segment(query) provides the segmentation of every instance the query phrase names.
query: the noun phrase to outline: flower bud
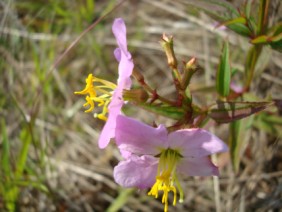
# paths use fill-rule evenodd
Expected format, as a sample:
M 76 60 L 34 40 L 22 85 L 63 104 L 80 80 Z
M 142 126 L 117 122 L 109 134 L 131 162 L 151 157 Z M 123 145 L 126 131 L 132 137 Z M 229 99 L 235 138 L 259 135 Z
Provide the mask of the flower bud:
M 185 64 L 184 74 L 182 78 L 182 86 L 185 88 L 189 85 L 191 78 L 195 72 L 199 69 L 199 66 L 197 65 L 196 58 L 193 58 Z
M 170 67 L 175 68 L 177 67 L 177 60 L 174 53 L 173 44 L 173 38 L 172 36 L 168 37 L 164 34 L 163 33 L 162 40 L 160 42 L 165 51 L 167 57 L 168 63 Z

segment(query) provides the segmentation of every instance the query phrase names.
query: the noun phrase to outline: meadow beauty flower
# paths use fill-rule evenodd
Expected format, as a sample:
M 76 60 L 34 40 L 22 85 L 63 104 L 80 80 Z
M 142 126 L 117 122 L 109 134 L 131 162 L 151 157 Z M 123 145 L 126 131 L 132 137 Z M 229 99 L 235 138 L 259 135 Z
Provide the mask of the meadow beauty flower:
M 117 85 L 102 79 L 97 78 L 90 74 L 86 80 L 86 86 L 84 90 L 75 93 L 75 94 L 86 95 L 86 102 L 83 106 L 91 106 L 84 112 L 89 112 L 95 109 L 95 103 L 99 107 L 103 107 L 102 112 L 98 114 L 94 114 L 94 116 L 102 120 L 107 121 L 100 135 L 98 143 L 100 148 L 105 148 L 108 144 L 115 134 L 116 119 L 117 115 L 121 113 L 121 109 L 124 103 L 122 95 L 124 90 L 130 89 L 132 83 L 130 77 L 132 73 L 134 65 L 130 52 L 128 52 L 127 47 L 126 31 L 126 27 L 123 19 L 118 18 L 115 19 L 112 27 L 112 31 L 116 39 L 118 46 L 114 51 L 114 55 L 116 59 L 119 63 L 118 71 L 118 75 Z
M 189 176 L 204 176 L 219 175 L 218 169 L 211 161 L 208 156 L 215 153 L 227 151 L 228 148 L 223 141 L 207 131 L 202 129 L 184 129 L 169 133 L 162 124 L 157 129 L 130 118 L 120 115 L 117 118 L 115 139 L 119 149 L 123 152 L 129 153 L 123 162 L 122 160 L 114 169 L 114 178 L 117 183 L 124 187 L 136 187 L 142 189 L 152 187 L 148 194 L 158 198 L 159 191 L 163 191 L 162 202 L 164 205 L 164 211 L 168 211 L 168 195 L 170 191 L 174 193 L 173 205 L 176 205 L 177 193 L 179 193 L 179 202 L 183 201 L 183 192 L 178 178 L 180 175 Z

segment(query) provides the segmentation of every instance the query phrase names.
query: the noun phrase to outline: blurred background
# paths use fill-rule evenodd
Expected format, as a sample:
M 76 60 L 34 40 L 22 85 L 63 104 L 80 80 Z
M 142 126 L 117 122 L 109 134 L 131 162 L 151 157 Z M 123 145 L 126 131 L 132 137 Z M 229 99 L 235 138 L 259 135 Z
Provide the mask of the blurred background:
M 104 124 L 102 120 L 94 119 L 92 114 L 84 113 L 84 97 L 74 95 L 74 91 L 82 90 L 85 85 L 85 79 L 89 73 L 116 83 L 118 66 L 113 54 L 116 44 L 111 28 L 114 18 L 121 17 L 126 21 L 128 36 L 128 48 L 132 53 L 135 65 L 144 75 L 150 85 L 155 88 L 164 96 L 174 98 L 175 94 L 170 72 L 165 55 L 159 43 L 163 33 L 174 36 L 175 51 L 178 61 L 188 61 L 195 56 L 202 68 L 193 78 L 190 87 L 193 93 L 194 102 L 203 106 L 208 105 L 216 99 L 215 84 L 215 76 L 223 42 L 228 39 L 230 46 L 231 67 L 237 70 L 234 82 L 240 85 L 248 51 L 251 45 L 247 39 L 223 27 L 215 28 L 219 23 L 210 18 L 201 8 L 223 14 L 227 13 L 222 6 L 208 4 L 203 1 L 130 0 L 126 1 L 102 20 L 91 30 L 52 68 L 56 61 L 84 30 L 100 17 L 112 10 L 119 2 L 114 0 L 103 1 L 85 0 L 81 1 L 69 0 L 1 0 L 0 5 L 0 114 L 1 121 L 0 148 L 0 211 L 156 211 L 164 211 L 161 201 L 148 196 L 146 191 L 119 188 L 112 176 L 113 168 L 122 157 L 113 143 L 103 151 L 97 147 L 97 139 Z M 199 178 L 185 177 L 182 181 L 185 197 L 184 203 L 170 206 L 170 211 L 279 211 L 282 207 L 282 150 L 281 137 L 282 123 L 281 112 L 271 109 L 245 119 L 245 128 L 237 135 L 240 141 L 239 156 L 239 169 L 235 172 L 232 167 L 228 153 L 219 155 L 213 158 L 220 168 L 220 177 Z M 266 47 L 261 55 L 248 98 L 264 100 L 270 98 L 282 99 L 282 54 Z M 171 121 L 130 106 L 124 112 L 147 123 L 170 124 Z M 211 121 L 204 127 L 210 130 L 227 143 L 230 135 L 228 124 L 220 124 Z M 282 21 L 282 6 L 280 0 L 272 0 L 270 7 L 269 19 L 271 24 Z M 240 9 L 245 1 L 231 1 L 216 1 L 227 2 Z M 254 12 L 258 6 L 258 1 L 252 1 Z

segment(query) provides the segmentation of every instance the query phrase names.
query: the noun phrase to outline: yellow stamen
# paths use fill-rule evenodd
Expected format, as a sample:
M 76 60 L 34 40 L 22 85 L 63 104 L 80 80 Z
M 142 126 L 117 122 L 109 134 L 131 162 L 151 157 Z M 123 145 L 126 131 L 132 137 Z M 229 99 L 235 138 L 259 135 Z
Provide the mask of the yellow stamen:
M 91 74 L 89 74 L 85 81 L 86 81 L 86 85 L 84 89 L 81 91 L 75 92 L 75 94 L 82 95 L 87 95 L 85 99 L 86 103 L 82 106 L 86 107 L 89 106 L 89 108 L 84 112 L 90 112 L 94 110 L 95 108 L 96 103 L 98 107 L 103 107 L 101 113 L 97 114 L 95 112 L 94 116 L 102 120 L 106 121 L 107 119 L 108 108 L 107 108 L 111 100 L 112 96 L 112 91 L 116 88 L 115 84 L 105 80 L 95 77 Z M 102 95 L 98 95 L 98 93 L 100 94 Z
M 178 162 L 181 158 L 182 156 L 175 150 L 169 149 L 165 149 L 167 150 L 162 151 L 159 161 L 158 172 L 155 183 L 152 187 L 148 194 L 153 196 L 158 199 L 158 193 L 159 191 L 163 191 L 162 202 L 164 205 L 164 212 L 168 212 L 168 195 L 170 191 L 172 191 L 174 195 L 173 202 L 174 207 L 176 205 L 177 197 L 177 189 L 178 189 L 180 196 L 180 202 L 183 198 L 183 192 L 179 182 L 178 181 L 176 174 L 176 166 Z M 173 184 L 176 183 L 176 186 Z

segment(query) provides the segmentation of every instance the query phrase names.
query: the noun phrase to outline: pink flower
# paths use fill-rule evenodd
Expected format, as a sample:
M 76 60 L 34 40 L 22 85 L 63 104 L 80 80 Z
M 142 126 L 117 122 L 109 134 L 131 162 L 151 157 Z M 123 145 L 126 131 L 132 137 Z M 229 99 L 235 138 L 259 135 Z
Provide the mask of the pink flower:
M 157 129 L 130 118 L 121 115 L 117 116 L 116 133 L 115 139 L 120 151 L 129 153 L 124 161 L 121 161 L 114 169 L 114 178 L 117 183 L 124 187 L 137 187 L 142 189 L 152 187 L 148 194 L 157 197 L 159 191 L 163 191 L 162 203 L 165 203 L 165 212 L 168 208 L 168 194 L 171 190 L 174 194 L 173 206 L 176 204 L 177 191 L 179 192 L 180 198 L 180 203 L 183 199 L 183 192 L 178 179 L 178 175 L 195 176 L 202 176 L 219 175 L 218 169 L 210 160 L 208 156 L 215 153 L 227 151 L 228 149 L 224 142 L 214 135 L 202 129 L 184 129 L 169 133 L 162 124 Z
M 100 148 L 105 148 L 109 143 L 111 138 L 115 137 L 116 120 L 117 116 L 121 113 L 121 109 L 124 103 L 122 96 L 123 89 L 130 89 L 132 83 L 130 77 L 132 73 L 134 65 L 131 55 L 127 50 L 126 27 L 123 19 L 117 17 L 114 21 L 112 28 L 113 33 L 117 41 L 118 47 L 114 52 L 115 57 L 119 63 L 118 72 L 119 70 L 119 75 L 116 89 L 115 89 L 110 103 L 108 107 L 108 116 L 107 121 L 100 135 L 98 143 Z
M 241 93 L 244 92 L 244 87 L 243 86 L 239 84 L 234 82 L 235 81 L 231 81 L 230 86 L 230 87 L 233 91 L 237 93 Z

